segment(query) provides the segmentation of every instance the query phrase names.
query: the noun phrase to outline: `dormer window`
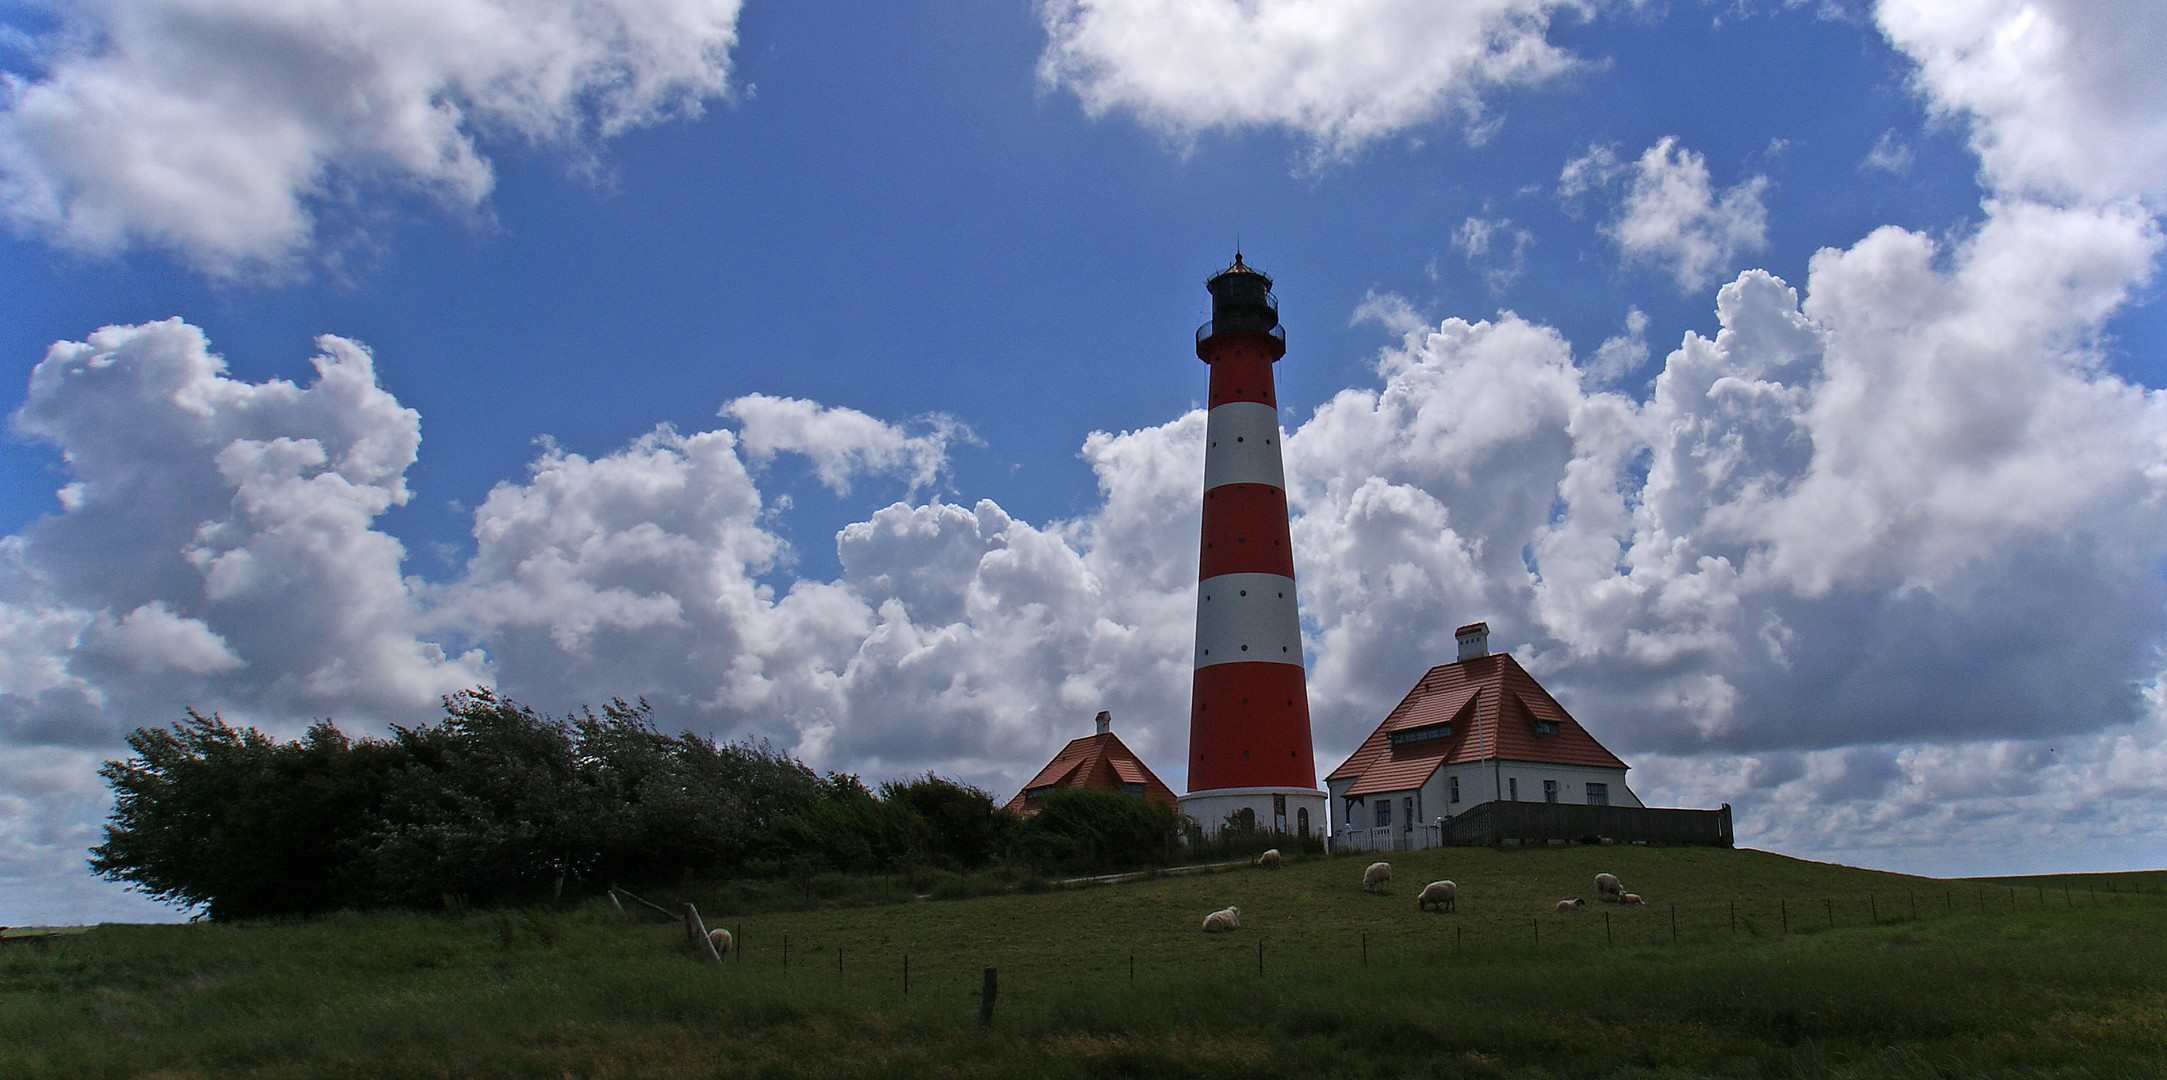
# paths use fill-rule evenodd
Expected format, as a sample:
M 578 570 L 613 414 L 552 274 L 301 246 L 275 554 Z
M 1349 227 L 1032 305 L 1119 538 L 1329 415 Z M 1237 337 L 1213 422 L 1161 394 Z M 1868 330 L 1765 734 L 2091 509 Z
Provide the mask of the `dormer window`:
M 1450 723 L 1440 723 L 1391 732 L 1388 736 L 1391 744 L 1395 747 L 1450 737 L 1452 732 Z
M 1539 736 L 1554 736 L 1559 734 L 1559 725 L 1557 721 L 1537 719 L 1534 723 L 1534 733 Z

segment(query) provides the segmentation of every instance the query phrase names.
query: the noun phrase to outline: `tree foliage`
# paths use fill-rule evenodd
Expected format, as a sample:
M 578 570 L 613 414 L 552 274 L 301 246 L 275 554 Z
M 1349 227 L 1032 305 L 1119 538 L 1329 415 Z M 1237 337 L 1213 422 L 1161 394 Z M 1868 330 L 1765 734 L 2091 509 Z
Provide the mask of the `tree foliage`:
M 170 728 L 142 728 L 128 736 L 131 757 L 102 767 L 117 796 L 103 842 L 91 851 L 92 869 L 171 903 L 201 907 L 214 919 L 309 913 L 349 907 L 498 902 L 539 895 L 582 881 L 648 882 L 751 872 L 880 872 L 919 867 L 974 868 L 1011 852 L 1021 829 L 1015 816 L 996 808 L 987 792 L 929 774 L 870 789 L 854 774 L 820 774 L 764 743 L 721 743 L 693 733 L 663 734 L 646 702 L 617 701 L 558 720 L 479 687 L 444 698 L 444 715 L 437 723 L 393 728 L 388 737 L 351 739 L 326 719 L 289 743 L 191 711 Z M 1093 833 L 1080 848 L 1096 861 L 1124 848 Z M 1117 815 L 1099 814 L 1093 829 L 1118 834 Z

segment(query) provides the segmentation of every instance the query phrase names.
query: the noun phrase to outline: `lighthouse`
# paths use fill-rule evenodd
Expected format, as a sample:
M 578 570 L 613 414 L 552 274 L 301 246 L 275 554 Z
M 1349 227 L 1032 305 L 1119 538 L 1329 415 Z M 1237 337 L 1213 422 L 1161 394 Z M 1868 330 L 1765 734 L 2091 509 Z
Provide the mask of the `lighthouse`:
M 1270 278 L 1243 263 L 1238 252 L 1231 266 L 1207 281 L 1213 315 L 1196 333 L 1196 353 L 1209 367 L 1208 412 L 1187 789 L 1179 808 L 1210 833 L 1230 824 L 1306 836 L 1326 829 L 1326 794 L 1316 786 L 1273 370 L 1286 348 Z

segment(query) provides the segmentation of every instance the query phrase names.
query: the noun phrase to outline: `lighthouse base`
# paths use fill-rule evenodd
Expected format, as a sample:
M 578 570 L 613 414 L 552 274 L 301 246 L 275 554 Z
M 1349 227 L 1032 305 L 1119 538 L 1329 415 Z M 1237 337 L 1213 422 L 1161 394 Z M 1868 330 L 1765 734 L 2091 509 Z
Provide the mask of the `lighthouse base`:
M 1329 830 L 1328 803 L 1325 791 L 1291 787 L 1244 787 L 1201 790 L 1179 797 L 1178 810 L 1199 825 L 1207 837 L 1233 826 L 1297 836 L 1322 836 Z

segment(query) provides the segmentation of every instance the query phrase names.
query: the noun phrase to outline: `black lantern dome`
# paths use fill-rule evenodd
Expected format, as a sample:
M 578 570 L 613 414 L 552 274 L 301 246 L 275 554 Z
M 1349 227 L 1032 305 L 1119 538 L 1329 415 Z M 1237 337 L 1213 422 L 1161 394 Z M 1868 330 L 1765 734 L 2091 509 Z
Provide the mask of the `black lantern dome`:
M 1212 320 L 1203 336 L 1223 332 L 1248 332 L 1271 333 L 1279 324 L 1276 299 L 1272 294 L 1272 281 L 1270 277 L 1244 263 L 1238 251 L 1232 265 L 1207 281 L 1207 288 L 1212 297 Z

